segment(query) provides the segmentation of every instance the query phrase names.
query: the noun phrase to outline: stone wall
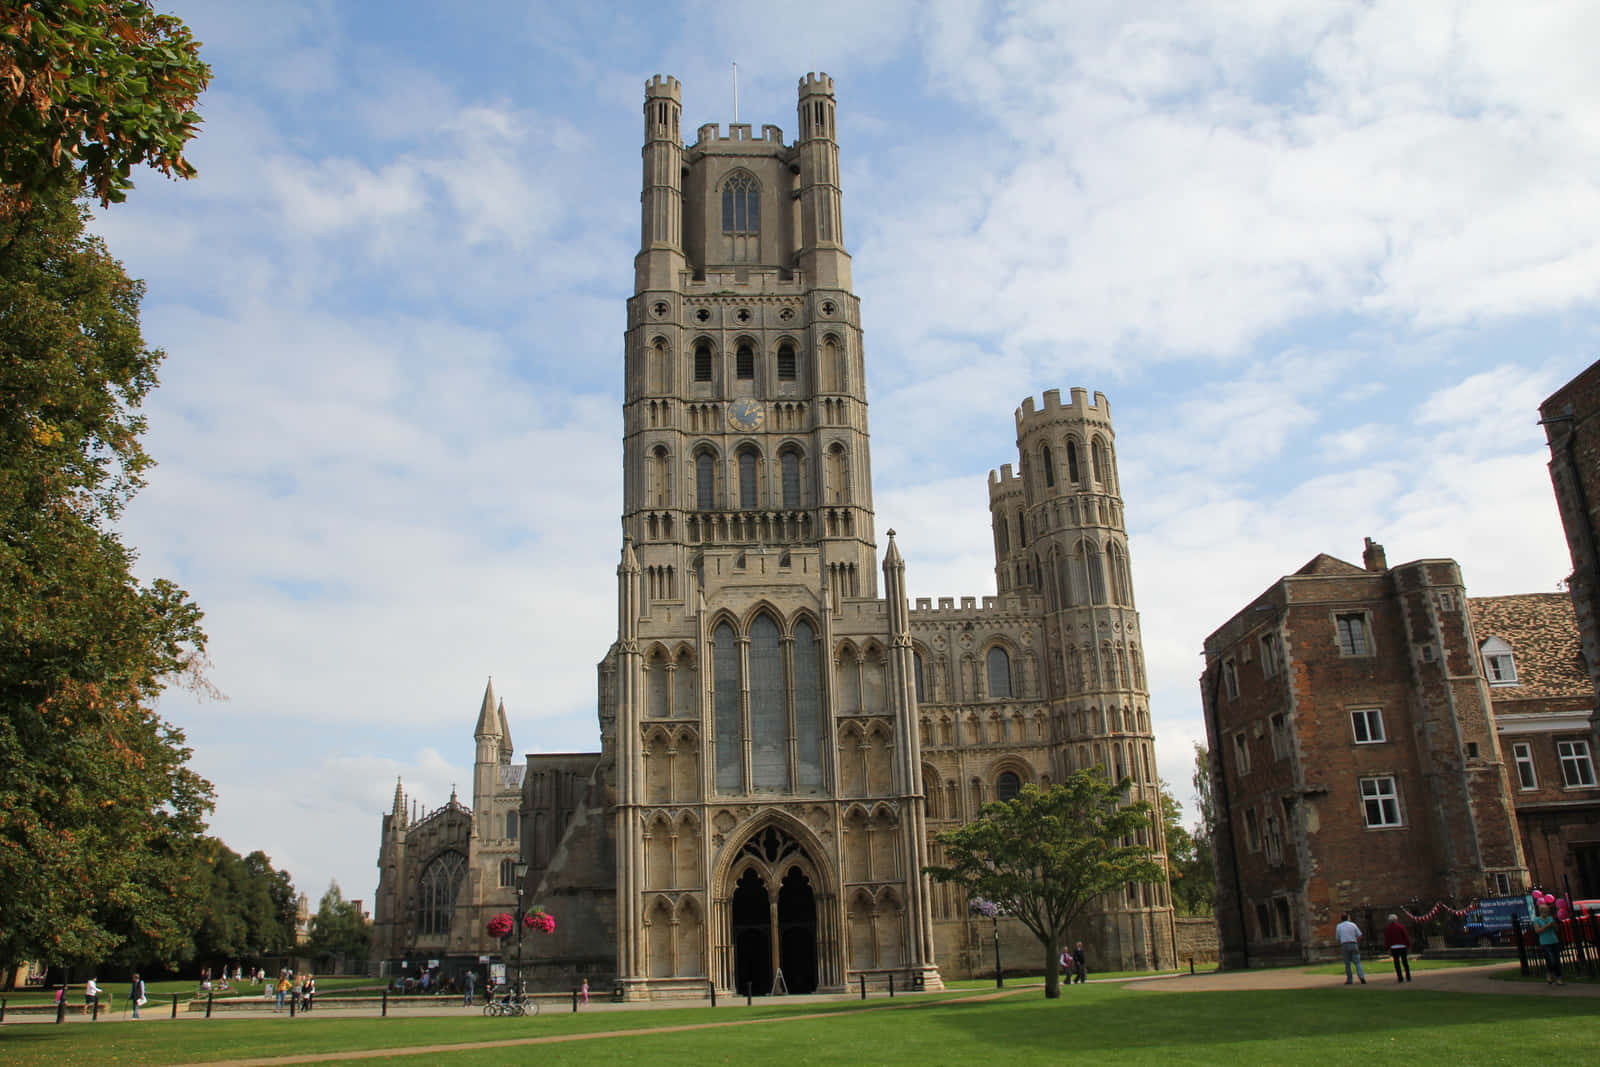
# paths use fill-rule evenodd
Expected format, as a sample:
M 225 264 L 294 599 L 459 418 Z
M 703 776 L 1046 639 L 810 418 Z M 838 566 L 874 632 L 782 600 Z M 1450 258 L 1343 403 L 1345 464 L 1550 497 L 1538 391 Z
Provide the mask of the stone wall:
M 1220 960 L 1218 929 L 1215 916 L 1175 919 L 1175 939 L 1180 966 L 1186 966 L 1191 959 L 1198 966 L 1204 964 L 1217 964 Z

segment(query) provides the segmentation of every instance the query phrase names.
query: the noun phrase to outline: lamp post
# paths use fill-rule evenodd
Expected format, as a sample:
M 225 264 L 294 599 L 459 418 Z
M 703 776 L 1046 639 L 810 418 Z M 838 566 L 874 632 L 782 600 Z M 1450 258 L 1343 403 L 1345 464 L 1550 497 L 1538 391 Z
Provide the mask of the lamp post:
M 969 909 L 972 914 L 990 918 L 993 925 L 993 933 L 997 988 L 1003 988 L 1003 972 L 1001 967 L 1000 946 L 998 927 L 998 918 L 1003 910 L 994 901 L 975 896 L 970 902 Z
M 526 861 L 519 858 L 513 866 L 517 898 L 516 925 L 516 951 L 517 993 L 520 998 L 524 993 L 524 986 L 522 968 L 522 945 L 523 935 L 525 879 L 530 865 Z

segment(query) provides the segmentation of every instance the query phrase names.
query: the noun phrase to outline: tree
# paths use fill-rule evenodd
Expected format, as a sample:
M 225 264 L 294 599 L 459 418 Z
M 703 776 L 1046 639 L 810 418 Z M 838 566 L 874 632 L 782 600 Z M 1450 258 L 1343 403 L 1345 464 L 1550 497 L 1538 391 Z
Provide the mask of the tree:
M 1207 843 L 1205 855 L 1201 855 L 1197 839 L 1182 823 L 1182 808 L 1173 794 L 1170 784 L 1164 780 L 1160 782 L 1162 820 L 1174 906 L 1183 915 L 1208 915 L 1212 913 L 1216 885 Z
M 924 869 L 932 879 L 961 886 L 970 897 L 984 898 L 1024 924 L 1045 950 L 1046 998 L 1059 997 L 1058 957 L 1072 923 L 1102 894 L 1121 891 L 1134 882 L 1159 882 L 1164 874 L 1149 848 L 1139 842 L 1140 833 L 1150 826 L 1150 806 L 1144 802 L 1129 803 L 1130 780 L 1111 784 L 1099 770 L 1080 771 L 1045 792 L 1027 784 L 1014 799 L 985 804 L 977 821 L 936 835 L 948 862 Z
M 267 857 L 260 850 L 243 859 L 217 839 L 207 837 L 198 857 L 199 879 L 205 890 L 194 931 L 191 958 L 206 961 L 225 961 L 277 955 L 288 952 L 294 945 L 294 890 L 286 873 L 273 870 Z
M 137 319 L 143 290 L 84 228 L 84 212 L 67 187 L 40 190 L 27 206 L 0 216 L 0 887 L 0 965 L 33 958 L 50 963 L 131 957 L 143 961 L 176 959 L 187 945 L 200 891 L 194 861 L 213 790 L 190 769 L 183 734 L 154 713 L 153 704 L 166 682 L 185 676 L 198 682 L 206 644 L 199 610 L 178 587 L 162 579 L 143 585 L 131 574 L 132 554 L 109 527 L 151 462 L 139 442 L 141 401 L 154 384 L 162 353 L 145 346 Z
M 1208 750 L 1197 742 L 1195 746 L 1195 769 L 1192 779 L 1197 799 L 1198 817 L 1192 833 L 1192 857 L 1183 869 L 1183 896 L 1178 898 L 1178 886 L 1174 886 L 1175 901 L 1190 915 L 1210 915 L 1214 913 L 1216 893 L 1216 877 L 1212 844 L 1215 820 Z
M 202 121 L 194 108 L 211 75 L 189 28 L 175 16 L 157 14 L 149 0 L 28 0 L 0 6 L 0 187 L 0 202 L 9 197 L 24 203 L 43 189 L 65 187 L 95 195 L 103 205 L 125 200 L 133 165 L 146 164 L 172 177 L 191 178 L 195 170 L 182 153 Z
M 371 928 L 356 902 L 345 900 L 337 881 L 333 881 L 320 900 L 317 914 L 312 919 L 307 951 L 315 955 L 324 956 L 340 955 L 360 959 L 367 958 L 371 940 Z

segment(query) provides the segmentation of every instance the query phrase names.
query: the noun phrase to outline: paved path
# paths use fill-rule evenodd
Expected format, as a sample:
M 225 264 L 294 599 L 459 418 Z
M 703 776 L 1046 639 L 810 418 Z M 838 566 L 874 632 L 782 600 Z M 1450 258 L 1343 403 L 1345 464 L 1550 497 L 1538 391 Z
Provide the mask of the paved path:
M 1575 982 L 1562 986 L 1549 986 L 1539 983 L 1496 980 L 1491 976 L 1515 965 L 1515 961 L 1498 960 L 1486 965 L 1413 970 L 1413 981 L 1402 985 L 1395 981 L 1390 960 L 1363 961 L 1369 979 L 1366 986 L 1354 985 L 1351 992 L 1405 992 L 1421 990 L 1440 992 L 1600 997 L 1600 985 L 1592 982 Z M 1232 991 L 1343 987 L 1343 974 L 1310 974 L 1302 967 L 1279 968 L 1208 973 L 1126 980 L 1130 988 L 1162 992 L 1205 991 Z

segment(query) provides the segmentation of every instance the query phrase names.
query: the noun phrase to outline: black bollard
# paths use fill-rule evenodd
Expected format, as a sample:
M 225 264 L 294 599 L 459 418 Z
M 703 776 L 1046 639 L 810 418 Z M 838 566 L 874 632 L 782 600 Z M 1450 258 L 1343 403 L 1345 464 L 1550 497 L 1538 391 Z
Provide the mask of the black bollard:
M 6 1002 L 4 998 L 0 998 L 0 1023 L 4 1022 L 6 1007 Z
M 866 998 L 866 977 L 864 973 L 859 975 L 860 985 L 860 999 L 865 1000 Z
M 289 999 L 289 1015 L 291 1019 L 294 1018 L 298 1001 L 298 997 L 292 990 Z M 209 1003 L 208 1005 L 208 1015 L 209 1013 Z
M 172 994 L 171 1018 L 175 1020 L 176 1016 L 178 1003 L 178 994 Z
M 66 1003 L 65 996 L 57 1002 L 56 1024 L 63 1023 L 65 1013 Z
M 579 990 L 575 988 L 572 992 L 572 1013 L 576 1014 L 578 1011 L 578 1006 Z
M 91 1020 L 92 1022 L 97 1021 L 100 1008 L 100 1002 L 98 996 L 95 999 L 92 1009 Z
M 214 993 L 208 990 L 206 1006 L 205 1017 L 210 1020 L 212 1014 L 212 1009 Z
M 714 981 L 709 981 L 711 1005 L 714 1009 L 716 1006 L 716 986 Z
M 747 1006 L 750 1006 L 752 1002 L 752 998 L 753 982 L 747 982 L 746 992 L 747 998 Z
M 890 998 L 894 998 L 894 977 L 892 971 L 888 976 L 888 994 Z
M 1189 959 L 1189 970 L 1191 975 L 1195 974 L 1194 958 L 1191 956 Z
M 387 1018 L 387 1004 L 389 992 L 387 986 L 383 989 L 382 1000 L 381 1017 Z

